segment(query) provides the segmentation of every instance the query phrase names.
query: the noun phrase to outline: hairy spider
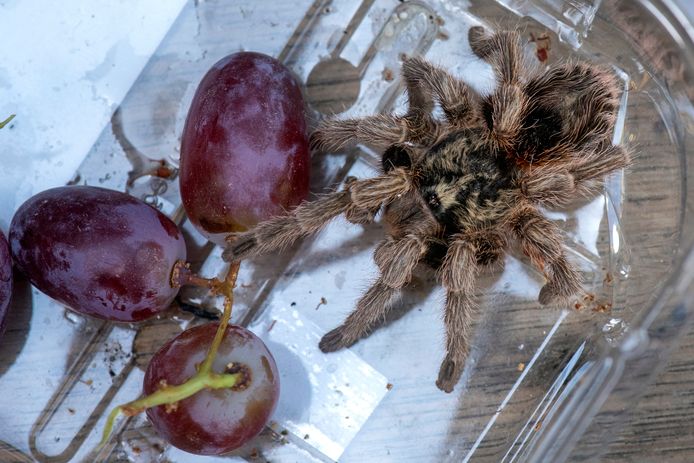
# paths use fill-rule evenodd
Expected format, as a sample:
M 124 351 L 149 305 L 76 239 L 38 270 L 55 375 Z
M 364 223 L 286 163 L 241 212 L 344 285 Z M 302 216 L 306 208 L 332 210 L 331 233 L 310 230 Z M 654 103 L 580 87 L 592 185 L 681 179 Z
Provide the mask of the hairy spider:
M 481 27 L 472 27 L 468 35 L 474 53 L 493 65 L 498 87 L 489 96 L 480 96 L 464 83 L 421 58 L 406 59 L 402 71 L 409 103 L 406 115 L 383 114 L 357 119 L 323 121 L 311 137 L 314 148 L 336 150 L 356 141 L 383 149 L 382 175 L 364 180 L 348 179 L 343 189 L 297 207 L 291 214 L 269 220 L 246 232 L 230 236 L 224 259 L 231 260 L 282 249 L 299 238 L 315 233 L 340 213 L 353 223 L 369 223 L 382 209 L 387 232 L 385 240 L 377 247 L 373 256 L 381 274 L 342 325 L 326 334 L 318 344 L 325 353 L 349 346 L 370 332 L 390 309 L 400 289 L 407 285 L 418 262 L 433 265 L 446 292 L 445 315 L 447 352 L 435 384 L 448 393 L 459 380 L 468 351 L 474 305 L 474 284 L 480 267 L 496 262 L 503 254 L 511 236 L 547 280 L 538 297 L 541 304 L 564 302 L 581 290 L 581 276 L 565 255 L 558 227 L 539 212 L 538 207 L 562 207 L 578 197 L 596 193 L 606 175 L 629 164 L 629 154 L 621 147 L 611 145 L 619 94 L 618 80 L 609 69 L 582 62 L 558 65 L 540 73 L 531 71 L 524 63 L 519 34 L 513 30 L 490 34 Z M 432 113 L 437 102 L 445 117 L 438 119 Z

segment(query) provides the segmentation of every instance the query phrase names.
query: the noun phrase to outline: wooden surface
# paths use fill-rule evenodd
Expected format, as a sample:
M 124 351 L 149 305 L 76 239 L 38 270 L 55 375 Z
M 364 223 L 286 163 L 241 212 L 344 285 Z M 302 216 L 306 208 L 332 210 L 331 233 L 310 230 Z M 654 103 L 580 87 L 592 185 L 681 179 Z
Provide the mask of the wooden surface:
M 669 360 L 667 368 L 657 379 L 655 384 L 648 389 L 625 427 L 611 446 L 603 460 L 611 463 L 644 462 L 691 463 L 694 459 L 694 331 L 690 331 L 684 338 L 682 343 Z

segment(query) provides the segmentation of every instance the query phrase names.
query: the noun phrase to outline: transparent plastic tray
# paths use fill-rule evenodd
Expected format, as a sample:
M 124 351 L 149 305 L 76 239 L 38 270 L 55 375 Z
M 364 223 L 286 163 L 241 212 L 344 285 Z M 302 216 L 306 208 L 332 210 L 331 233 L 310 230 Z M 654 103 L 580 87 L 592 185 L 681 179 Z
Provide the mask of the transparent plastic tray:
M 347 117 L 397 110 L 404 105 L 398 71 L 404 55 L 420 54 L 452 71 L 482 93 L 493 89 L 492 70 L 472 54 L 466 37 L 469 27 L 480 23 L 492 28 L 520 27 L 529 59 L 542 66 L 575 57 L 612 65 L 625 84 L 614 141 L 631 146 L 637 156 L 633 167 L 609 179 L 602 195 L 564 211 L 546 211 L 561 227 L 570 255 L 583 271 L 586 288 L 612 309 L 541 307 L 536 299 L 543 280 L 520 253 L 509 254 L 501 270 L 483 274 L 476 285 L 479 308 L 472 350 L 460 383 L 451 395 L 439 391 L 434 383 L 443 354 L 442 293 L 430 271 L 418 272 L 395 311 L 377 331 L 348 350 L 324 355 L 316 348 L 320 336 L 340 323 L 377 273 L 370 255 L 384 233 L 379 223 L 361 228 L 338 219 L 317 236 L 280 255 L 243 262 L 233 319 L 265 338 L 277 359 L 284 383 L 280 407 L 266 431 L 249 445 L 218 461 L 336 461 L 349 462 L 538 461 L 590 460 L 600 457 L 691 321 L 694 266 L 691 182 L 686 182 L 694 124 L 691 29 L 667 2 L 514 0 L 472 1 L 325 0 L 232 2 L 206 0 L 188 4 L 75 174 L 74 182 L 124 190 L 160 208 L 183 226 L 193 267 L 209 277 L 225 271 L 220 249 L 206 243 L 183 216 L 176 179 L 164 180 L 146 173 L 163 162 L 175 168 L 185 115 L 200 77 L 221 57 L 243 49 L 263 52 L 281 59 L 305 86 L 312 126 L 328 111 Z M 188 462 L 217 460 L 189 455 L 166 446 L 142 417 L 121 421 L 108 446 L 97 452 L 96 446 L 108 408 L 138 396 L 147 358 L 172 335 L 214 314 L 219 303 L 194 289 L 181 292 L 182 301 L 204 308 L 196 315 L 175 306 L 156 320 L 136 325 L 122 325 L 82 318 L 44 296 L 18 277 L 7 331 L 0 342 L 0 461 L 159 461 Z M 380 154 L 361 147 L 312 157 L 312 192 L 317 193 L 337 188 L 346 176 L 373 176 Z

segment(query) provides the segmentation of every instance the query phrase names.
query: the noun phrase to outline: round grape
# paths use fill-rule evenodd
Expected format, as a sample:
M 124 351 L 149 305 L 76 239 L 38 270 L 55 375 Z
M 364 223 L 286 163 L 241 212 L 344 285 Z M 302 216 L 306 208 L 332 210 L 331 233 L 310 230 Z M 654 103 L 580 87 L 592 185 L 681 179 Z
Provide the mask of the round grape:
M 147 409 L 147 415 L 159 434 L 173 445 L 190 453 L 205 455 L 218 455 L 236 449 L 258 434 L 269 420 L 276 406 L 279 394 L 279 376 L 274 359 L 264 344 L 256 335 L 240 326 L 229 325 L 212 366 L 214 372 L 223 373 L 230 364 L 245 367 L 250 374 L 246 377 L 251 381 L 239 390 L 229 389 L 203 390 L 173 405 L 162 405 Z M 204 359 L 215 334 L 218 324 L 211 323 L 186 330 L 163 346 L 153 357 L 147 369 L 144 380 L 144 394 L 151 394 L 163 386 L 181 384 L 193 376 Z
M 4 234 L 0 230 L 0 335 L 3 332 L 8 308 L 12 293 L 12 264 L 9 246 Z

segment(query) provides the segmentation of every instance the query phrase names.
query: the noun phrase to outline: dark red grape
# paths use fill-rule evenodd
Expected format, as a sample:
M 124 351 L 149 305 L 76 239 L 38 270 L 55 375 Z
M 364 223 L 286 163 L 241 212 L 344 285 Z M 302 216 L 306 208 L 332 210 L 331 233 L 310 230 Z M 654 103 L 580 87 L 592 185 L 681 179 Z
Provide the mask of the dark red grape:
M 171 269 L 177 260 L 184 260 L 186 255 L 185 243 L 177 226 L 162 213 L 141 201 L 124 193 L 90 186 L 70 186 L 50 189 L 33 196 L 22 205 L 12 219 L 9 236 L 12 254 L 18 269 L 27 276 L 34 286 L 56 300 L 81 313 L 115 321 L 138 321 L 151 317 L 170 305 L 178 290 L 170 284 Z
M 12 264 L 9 246 L 4 234 L 0 230 L 0 335 L 3 332 L 6 315 L 12 293 Z
M 250 384 L 243 390 L 219 389 L 213 390 L 205 389 L 177 403 L 174 407 L 162 405 L 147 409 L 147 415 L 158 433 L 173 445 L 187 452 L 204 455 L 219 455 L 238 448 L 261 431 L 273 413 L 279 396 L 279 376 L 274 359 L 262 341 L 251 332 L 240 326 L 231 325 L 226 328 L 225 335 L 212 366 L 213 371 L 222 374 L 229 363 L 248 367 L 250 374 Z M 145 374 L 144 383 L 144 394 L 152 394 L 164 384 L 172 386 L 182 384 L 197 372 L 197 368 L 203 361 L 219 325 L 211 323 L 186 330 L 163 346 L 153 357 Z
M 180 189 L 185 210 L 194 225 L 211 240 L 221 244 L 226 233 L 249 229 L 259 222 L 282 213 L 301 202 L 307 196 L 309 183 L 309 153 L 303 99 L 299 85 L 286 67 L 273 58 L 259 53 L 243 52 L 225 57 L 214 65 L 203 78 L 192 101 L 182 135 L 180 174 Z

